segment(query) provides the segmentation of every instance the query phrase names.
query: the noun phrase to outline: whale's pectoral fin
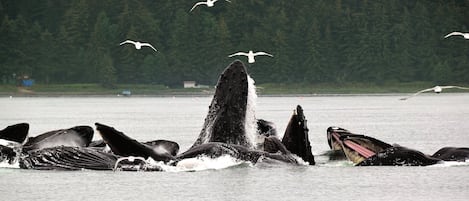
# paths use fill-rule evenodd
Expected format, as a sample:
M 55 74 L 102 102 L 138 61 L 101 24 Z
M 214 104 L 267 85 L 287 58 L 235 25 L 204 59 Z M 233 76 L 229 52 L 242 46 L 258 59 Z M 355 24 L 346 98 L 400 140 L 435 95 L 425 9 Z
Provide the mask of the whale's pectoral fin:
M 8 140 L 9 141 L 13 141 L 22 144 L 25 140 L 28 134 L 29 128 L 29 124 L 25 123 L 18 123 L 20 124 L 16 124 L 8 126 L 5 129 L 1 130 L 0 131 L 0 139 Z
M 104 141 L 110 148 L 114 154 L 122 156 L 134 156 L 138 157 L 138 156 L 146 158 L 150 157 L 157 161 L 162 161 L 167 162 L 173 159 L 171 155 L 167 153 L 158 153 L 150 147 L 133 139 L 129 137 L 123 133 L 113 128 L 99 123 L 95 123 L 97 129 L 102 137 Z
M 307 126 L 307 121 L 304 115 L 302 107 L 298 105 L 288 124 L 283 137 L 282 142 L 285 146 L 291 153 L 295 154 L 300 157 L 306 162 L 307 162 L 311 165 L 315 165 L 314 157 L 312 153 L 308 134 L 309 130 Z

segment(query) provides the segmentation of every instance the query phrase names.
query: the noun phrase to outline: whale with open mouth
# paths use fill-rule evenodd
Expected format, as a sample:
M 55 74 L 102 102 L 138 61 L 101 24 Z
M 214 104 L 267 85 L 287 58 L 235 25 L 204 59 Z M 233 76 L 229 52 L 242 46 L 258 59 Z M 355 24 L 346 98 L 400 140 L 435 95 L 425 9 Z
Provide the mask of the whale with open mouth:
M 19 164 L 19 166 L 27 160 L 32 159 L 31 155 L 35 155 L 36 151 L 60 148 L 73 146 L 74 147 L 87 147 L 91 142 L 94 132 L 92 128 L 88 126 L 77 126 L 70 128 L 51 131 L 32 137 L 27 138 L 29 129 L 29 124 L 25 123 L 19 123 L 8 127 L 0 131 L 0 162 L 6 162 L 10 165 L 14 165 Z
M 391 145 L 375 138 L 364 135 L 354 134 L 345 129 L 336 127 L 329 127 L 327 130 L 328 141 L 329 145 L 332 150 L 341 151 L 345 154 L 345 156 L 357 166 L 423 166 L 432 165 L 438 163 L 443 160 L 427 155 L 419 151 L 398 145 Z
M 8 126 L 0 131 L 0 162 L 5 162 L 9 164 L 13 164 L 17 162 L 21 151 L 22 145 L 26 139 L 28 135 L 29 128 L 29 124 L 25 123 L 19 123 L 12 125 Z

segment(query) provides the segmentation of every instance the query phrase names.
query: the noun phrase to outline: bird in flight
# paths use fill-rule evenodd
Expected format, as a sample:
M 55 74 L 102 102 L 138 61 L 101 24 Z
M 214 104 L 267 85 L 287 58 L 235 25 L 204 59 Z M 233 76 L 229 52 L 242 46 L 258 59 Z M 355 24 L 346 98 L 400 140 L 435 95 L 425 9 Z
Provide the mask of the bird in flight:
M 247 56 L 248 58 L 248 63 L 253 63 L 255 62 L 255 58 L 253 57 L 258 56 L 264 55 L 272 57 L 274 56 L 270 54 L 265 52 L 258 52 L 254 53 L 251 49 L 248 53 L 242 52 L 235 53 L 233 54 L 228 56 L 228 57 L 239 56 Z
M 216 2 L 219 0 L 206 0 L 206 2 L 198 2 L 191 8 L 190 12 L 196 7 L 200 5 L 206 5 L 208 7 L 213 7 L 215 3 Z M 226 1 L 231 3 L 232 2 L 228 0 L 224 0 Z
M 138 48 L 138 50 L 142 48 L 142 46 L 147 46 L 151 48 L 156 52 L 158 51 L 151 45 L 152 44 L 146 43 L 136 42 L 131 40 L 127 40 L 119 44 L 120 45 L 127 44 L 125 43 L 132 44 L 134 45 L 137 50 Z
M 415 96 L 421 93 L 432 91 L 436 93 L 441 93 L 443 89 L 447 89 L 452 88 L 462 89 L 469 90 L 469 88 L 465 87 L 455 86 L 436 86 L 431 88 L 430 88 L 419 91 L 412 95 L 407 97 L 402 98 L 399 100 L 406 100 Z
M 453 32 L 448 34 L 443 38 L 447 38 L 451 36 L 459 36 L 457 35 L 463 36 L 464 39 L 469 39 L 469 33 L 455 32 Z

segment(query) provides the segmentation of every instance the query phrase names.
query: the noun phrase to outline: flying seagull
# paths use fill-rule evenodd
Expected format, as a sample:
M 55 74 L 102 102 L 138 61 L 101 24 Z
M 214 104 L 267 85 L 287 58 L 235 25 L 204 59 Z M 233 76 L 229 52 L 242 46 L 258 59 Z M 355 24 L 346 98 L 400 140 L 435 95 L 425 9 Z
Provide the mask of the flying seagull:
M 421 93 L 432 91 L 436 93 L 441 93 L 443 89 L 455 88 L 460 89 L 464 89 L 469 90 L 469 88 L 465 87 L 455 86 L 434 86 L 436 87 L 426 89 L 419 91 L 412 95 L 407 97 L 402 98 L 399 100 L 406 100 L 417 95 Z
M 443 38 L 447 38 L 451 36 L 459 36 L 457 35 L 463 36 L 464 39 L 469 39 L 469 33 L 455 32 L 453 32 L 448 34 Z
M 270 54 L 265 52 L 258 52 L 254 53 L 251 49 L 248 53 L 242 52 L 235 53 L 231 55 L 227 56 L 229 57 L 238 56 L 247 56 L 248 58 L 248 63 L 254 63 L 255 61 L 254 57 L 257 56 L 264 55 L 272 57 L 274 56 Z
M 206 0 L 206 2 L 198 2 L 191 8 L 190 12 L 196 7 L 200 5 L 206 5 L 208 7 L 213 7 L 215 3 L 216 2 L 219 0 Z M 232 2 L 228 0 L 224 0 L 226 1 L 231 3 Z
M 123 42 L 118 45 L 122 45 L 127 43 L 132 44 L 134 45 L 137 50 L 138 48 L 138 50 L 142 48 L 142 46 L 147 46 L 151 48 L 156 52 L 158 51 L 151 45 L 152 44 L 146 43 L 136 42 L 131 40 L 127 40 Z

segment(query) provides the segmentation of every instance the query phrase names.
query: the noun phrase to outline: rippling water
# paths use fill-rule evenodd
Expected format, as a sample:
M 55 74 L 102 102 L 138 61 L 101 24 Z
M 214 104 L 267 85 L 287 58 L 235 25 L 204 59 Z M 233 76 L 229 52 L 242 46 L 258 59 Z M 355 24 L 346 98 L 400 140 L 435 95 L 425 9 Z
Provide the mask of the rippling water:
M 395 95 L 377 96 L 325 96 L 303 97 L 258 97 L 256 117 L 275 122 L 279 133 L 283 132 L 295 107 L 299 104 L 303 107 L 308 124 L 312 148 L 318 162 L 317 166 L 264 165 L 260 166 L 239 165 L 224 169 L 188 172 L 139 172 L 85 171 L 40 171 L 0 168 L 0 200 L 214 200 L 408 200 L 469 200 L 469 163 L 448 163 L 426 167 L 354 167 L 345 162 L 330 162 L 318 156 L 328 149 L 326 138 L 326 128 L 330 126 L 340 126 L 353 132 L 366 134 L 390 143 L 395 143 L 432 154 L 443 146 L 460 146 L 469 147 L 469 94 L 438 94 L 430 94 L 416 97 L 407 101 L 399 101 L 400 96 Z M 168 139 L 179 143 L 182 152 L 192 145 L 201 130 L 211 97 L 83 97 L 15 98 L 0 98 L 0 128 L 23 121 L 30 123 L 30 135 L 34 136 L 51 130 L 79 125 L 92 125 L 96 122 L 110 125 L 138 140 Z

